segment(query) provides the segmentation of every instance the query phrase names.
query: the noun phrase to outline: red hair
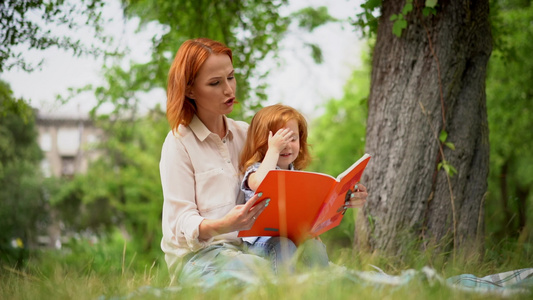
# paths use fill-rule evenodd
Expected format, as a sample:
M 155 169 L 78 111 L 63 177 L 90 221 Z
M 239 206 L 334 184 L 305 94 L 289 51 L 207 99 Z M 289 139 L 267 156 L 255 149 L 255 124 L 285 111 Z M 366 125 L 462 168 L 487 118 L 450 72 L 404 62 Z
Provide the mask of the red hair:
M 192 87 L 201 67 L 211 54 L 227 54 L 232 62 L 232 51 L 222 43 L 205 38 L 198 38 L 196 39 L 188 40 L 183 43 L 178 50 L 169 71 L 168 77 L 167 94 L 167 118 L 173 131 L 177 131 L 180 124 L 185 126 L 189 125 L 196 110 L 196 106 L 193 100 L 186 97 L 187 91 Z
M 299 153 L 296 159 L 293 163 L 295 168 L 299 170 L 305 169 L 309 163 L 311 159 L 308 149 L 307 138 L 307 123 L 303 115 L 295 109 L 285 105 L 277 104 L 263 108 L 253 117 L 248 130 L 247 137 L 244 147 L 241 153 L 239 167 L 240 171 L 244 173 L 248 167 L 257 162 L 261 162 L 264 158 L 268 149 L 268 141 L 269 131 L 275 133 L 286 125 L 289 120 L 296 120 L 298 125 L 300 148 Z

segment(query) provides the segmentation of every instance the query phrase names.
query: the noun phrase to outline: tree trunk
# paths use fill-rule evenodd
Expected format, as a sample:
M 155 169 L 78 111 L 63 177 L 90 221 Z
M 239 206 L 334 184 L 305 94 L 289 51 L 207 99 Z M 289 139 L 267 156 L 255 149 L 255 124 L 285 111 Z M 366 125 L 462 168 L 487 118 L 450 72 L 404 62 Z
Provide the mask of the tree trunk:
M 483 202 L 486 191 L 489 163 L 489 147 L 485 89 L 486 67 L 492 48 L 488 0 L 470 1 L 462 0 L 440 1 L 435 16 L 423 17 L 422 10 L 425 1 L 414 1 L 414 10 L 405 17 L 408 25 L 399 38 L 393 34 L 391 15 L 401 13 L 405 1 L 383 0 L 373 58 L 371 90 L 368 101 L 369 111 L 366 136 L 366 152 L 373 156 L 362 179 L 369 189 L 369 197 L 364 209 L 360 210 L 356 232 L 356 240 L 359 246 L 393 255 L 403 254 L 413 246 L 413 241 L 422 242 L 422 246 L 435 248 L 438 252 L 452 249 L 477 252 L 483 248 Z M 455 151 L 443 145 L 437 139 L 443 129 L 449 134 L 446 142 L 454 143 Z M 451 177 L 438 164 L 443 161 L 443 152 L 445 161 L 458 171 Z

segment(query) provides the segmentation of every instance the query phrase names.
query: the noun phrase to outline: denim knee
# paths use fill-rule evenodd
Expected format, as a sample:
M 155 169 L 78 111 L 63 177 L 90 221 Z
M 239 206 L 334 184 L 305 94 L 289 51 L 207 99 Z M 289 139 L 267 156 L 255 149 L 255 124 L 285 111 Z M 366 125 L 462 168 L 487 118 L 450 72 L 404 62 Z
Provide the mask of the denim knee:
M 249 248 L 250 253 L 258 255 L 268 259 L 271 263 L 273 271 L 277 273 L 283 270 L 290 272 L 294 271 L 294 259 L 297 249 L 296 245 L 289 239 L 284 237 L 259 237 Z
M 277 273 L 282 272 L 294 273 L 295 256 L 297 249 L 296 245 L 289 239 L 285 237 L 274 237 L 269 241 L 270 246 L 268 251 L 268 255 L 272 263 L 273 270 Z
M 299 247 L 303 248 L 301 254 L 303 263 L 306 267 L 315 268 L 323 268 L 329 266 L 329 258 L 327 252 L 326 247 L 324 243 L 317 239 L 309 239 Z

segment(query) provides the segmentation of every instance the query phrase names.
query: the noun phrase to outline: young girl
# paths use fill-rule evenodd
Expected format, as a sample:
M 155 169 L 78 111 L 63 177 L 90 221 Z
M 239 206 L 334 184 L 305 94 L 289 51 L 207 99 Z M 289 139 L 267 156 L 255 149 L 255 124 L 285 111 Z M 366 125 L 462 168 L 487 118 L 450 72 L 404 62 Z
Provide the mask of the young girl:
M 239 168 L 245 175 L 240 188 L 244 191 L 246 201 L 254 195 L 256 189 L 265 177 L 269 170 L 277 169 L 294 170 L 300 170 L 306 168 L 310 160 L 307 143 L 307 124 L 303 115 L 293 108 L 285 105 L 277 104 L 262 109 L 253 117 L 247 134 L 247 138 L 240 159 Z
M 241 189 L 245 195 L 245 202 L 253 197 L 258 187 L 269 171 L 274 169 L 297 170 L 303 169 L 308 165 L 310 158 L 307 142 L 307 123 L 303 115 L 293 108 L 285 105 L 277 104 L 262 109 L 254 116 L 249 127 L 245 144 L 241 154 L 239 168 L 244 175 L 241 185 Z M 282 264 L 288 264 L 291 271 L 291 262 L 287 261 L 288 257 L 283 253 L 292 253 L 296 251 L 296 246 L 291 240 L 275 237 L 253 237 L 242 239 L 249 244 L 250 251 L 259 255 L 270 258 L 276 272 Z M 304 264 L 308 267 L 326 267 L 329 263 L 325 245 L 318 239 L 311 239 L 302 244 L 301 257 Z

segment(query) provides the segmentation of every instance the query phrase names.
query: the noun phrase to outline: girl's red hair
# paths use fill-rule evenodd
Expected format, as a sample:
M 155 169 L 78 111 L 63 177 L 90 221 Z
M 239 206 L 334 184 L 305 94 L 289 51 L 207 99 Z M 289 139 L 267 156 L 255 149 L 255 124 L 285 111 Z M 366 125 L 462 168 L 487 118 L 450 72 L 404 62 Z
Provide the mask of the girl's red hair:
M 264 158 L 268 149 L 268 141 L 269 131 L 275 133 L 286 125 L 289 120 L 296 120 L 298 125 L 300 145 L 300 151 L 295 161 L 293 162 L 295 169 L 300 170 L 305 169 L 309 163 L 311 159 L 308 149 L 307 138 L 307 123 L 303 115 L 295 109 L 285 105 L 277 104 L 263 108 L 253 117 L 247 133 L 247 138 L 243 149 L 241 153 L 239 167 L 240 171 L 244 173 L 248 167 L 257 162 L 261 162 Z
M 222 43 L 205 38 L 198 38 L 196 39 L 188 40 L 183 43 L 178 50 L 169 71 L 168 77 L 167 96 L 167 118 L 173 131 L 177 131 L 180 124 L 185 126 L 189 125 L 196 111 L 196 107 L 194 101 L 186 97 L 186 93 L 193 85 L 199 71 L 203 64 L 211 54 L 227 54 L 232 62 L 232 51 Z

